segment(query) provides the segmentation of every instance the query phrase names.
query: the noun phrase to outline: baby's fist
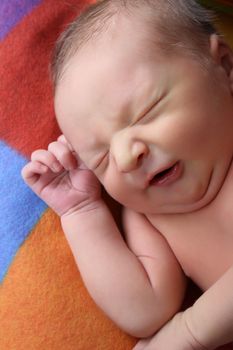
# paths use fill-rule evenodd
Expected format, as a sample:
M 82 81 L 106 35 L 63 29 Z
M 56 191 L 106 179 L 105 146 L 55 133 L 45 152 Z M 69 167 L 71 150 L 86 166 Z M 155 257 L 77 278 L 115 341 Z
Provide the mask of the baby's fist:
M 32 190 L 54 210 L 58 215 L 62 216 L 80 210 L 90 209 L 93 204 L 100 199 L 101 193 L 99 181 L 93 173 L 93 172 L 86 168 L 85 166 L 74 152 L 72 148 L 63 135 L 62 135 L 54 142 L 50 143 L 47 150 L 37 150 L 31 154 L 31 160 L 22 170 L 22 176 L 24 180 Z

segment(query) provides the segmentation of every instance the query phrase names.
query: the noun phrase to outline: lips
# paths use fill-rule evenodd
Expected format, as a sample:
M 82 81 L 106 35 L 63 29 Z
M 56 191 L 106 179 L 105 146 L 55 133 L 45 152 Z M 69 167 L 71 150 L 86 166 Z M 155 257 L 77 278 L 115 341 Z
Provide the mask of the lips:
M 178 180 L 181 175 L 182 171 L 182 168 L 180 162 L 177 162 L 171 166 L 169 166 L 161 171 L 156 173 L 153 177 L 149 182 L 149 186 L 166 186 L 171 184 L 177 180 Z

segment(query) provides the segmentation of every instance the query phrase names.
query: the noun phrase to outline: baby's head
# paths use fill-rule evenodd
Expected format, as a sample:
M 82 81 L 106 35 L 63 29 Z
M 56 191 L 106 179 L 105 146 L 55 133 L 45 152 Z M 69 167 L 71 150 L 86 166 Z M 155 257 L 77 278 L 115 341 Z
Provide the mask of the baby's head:
M 119 202 L 136 210 L 146 213 L 184 212 L 197 209 L 211 201 L 221 186 L 232 158 L 233 102 L 232 96 L 233 82 L 233 56 L 231 51 L 214 29 L 211 14 L 191 0 L 104 0 L 88 8 L 74 23 L 69 26 L 58 42 L 52 66 L 55 88 L 55 110 L 61 130 L 88 167 L 93 170 L 108 192 Z
M 113 32 L 124 30 L 120 25 L 123 19 L 127 19 L 132 25 L 132 35 L 131 40 L 134 40 L 134 35 L 141 33 L 144 37 L 144 45 L 148 45 L 151 48 L 161 49 L 165 56 L 175 52 L 190 54 L 198 58 L 206 60 L 209 53 L 209 36 L 216 32 L 213 22 L 214 17 L 212 12 L 202 7 L 194 0 L 102 0 L 90 6 L 72 23 L 68 27 L 58 40 L 54 54 L 52 65 L 52 74 L 55 85 L 58 83 L 64 71 L 66 65 L 73 56 L 82 48 L 99 40 L 105 36 L 110 36 L 115 34 Z

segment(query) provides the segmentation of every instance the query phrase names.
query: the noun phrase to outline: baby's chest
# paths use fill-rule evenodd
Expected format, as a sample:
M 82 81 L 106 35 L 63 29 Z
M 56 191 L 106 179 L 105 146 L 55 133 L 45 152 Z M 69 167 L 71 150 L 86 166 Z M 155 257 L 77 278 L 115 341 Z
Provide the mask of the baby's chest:
M 201 288 L 206 289 L 216 281 L 233 263 L 233 232 L 228 232 L 223 230 L 212 222 L 207 225 L 200 226 L 197 224 L 193 226 L 191 230 L 189 227 L 189 222 L 183 231 L 171 233 L 166 237 L 170 245 L 186 274 L 196 282 Z
M 214 283 L 233 263 L 233 205 L 231 208 L 231 216 L 229 212 L 222 214 L 213 210 L 177 218 L 173 217 L 169 219 L 160 222 L 158 228 L 163 234 L 177 258 L 185 273 L 204 290 Z M 223 218 L 226 213 L 227 217 Z

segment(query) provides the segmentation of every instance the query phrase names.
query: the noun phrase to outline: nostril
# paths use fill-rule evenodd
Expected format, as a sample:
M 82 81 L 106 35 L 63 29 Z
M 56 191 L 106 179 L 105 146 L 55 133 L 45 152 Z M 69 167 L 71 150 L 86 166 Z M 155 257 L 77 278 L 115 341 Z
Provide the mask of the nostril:
M 144 154 L 140 154 L 137 159 L 138 163 L 138 165 L 141 165 L 142 162 L 144 157 Z
M 143 142 L 137 140 L 137 141 L 134 142 L 132 148 L 132 157 L 134 165 L 134 167 L 140 167 L 142 164 L 145 157 L 147 157 L 147 156 L 149 152 L 148 146 Z

